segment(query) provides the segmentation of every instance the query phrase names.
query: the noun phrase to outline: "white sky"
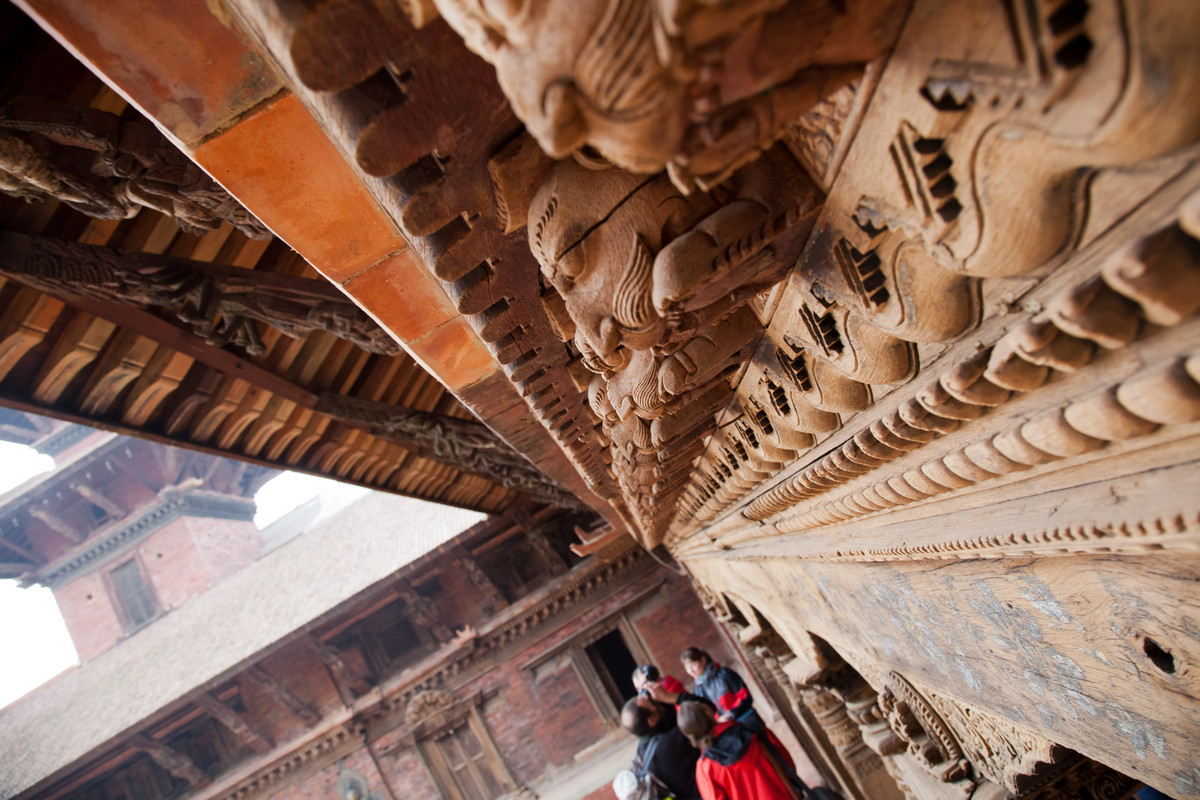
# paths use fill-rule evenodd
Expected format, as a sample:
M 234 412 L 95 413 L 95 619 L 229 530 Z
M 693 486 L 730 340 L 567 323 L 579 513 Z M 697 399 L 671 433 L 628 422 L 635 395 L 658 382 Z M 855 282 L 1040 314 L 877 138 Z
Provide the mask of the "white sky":
M 22 589 L 15 580 L 0 580 L 0 707 L 7 705 L 63 671 L 77 664 L 78 658 L 51 590 L 40 586 Z M 323 495 L 321 518 L 328 516 L 370 491 L 327 479 L 287 471 L 266 483 L 255 496 L 259 508 L 254 521 L 261 530 L 299 505 L 319 494 Z M 0 441 L 0 495 L 42 472 L 53 470 L 53 460 L 24 445 Z
M 6 705 L 77 662 L 77 656 L 51 591 L 45 587 L 19 588 L 16 580 L 0 580 L 0 707 Z M 38 474 L 53 469 L 53 460 L 24 445 L 0 441 L 0 495 Z

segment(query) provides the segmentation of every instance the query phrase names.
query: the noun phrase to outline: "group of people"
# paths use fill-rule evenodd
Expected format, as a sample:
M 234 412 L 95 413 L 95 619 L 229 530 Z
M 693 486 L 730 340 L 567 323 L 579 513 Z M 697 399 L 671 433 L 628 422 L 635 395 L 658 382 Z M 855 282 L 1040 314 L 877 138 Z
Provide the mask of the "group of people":
M 792 758 L 759 717 L 746 684 L 736 672 L 715 662 L 707 652 L 693 647 L 684 651 L 681 657 L 684 670 L 694 681 L 693 689 L 688 693 L 681 682 L 651 665 L 639 666 L 632 677 L 638 695 L 623 706 L 621 725 L 639 738 L 633 769 L 621 772 L 612 785 L 619 800 L 658 800 L 669 797 L 678 800 L 803 800 L 810 792 L 797 775 Z

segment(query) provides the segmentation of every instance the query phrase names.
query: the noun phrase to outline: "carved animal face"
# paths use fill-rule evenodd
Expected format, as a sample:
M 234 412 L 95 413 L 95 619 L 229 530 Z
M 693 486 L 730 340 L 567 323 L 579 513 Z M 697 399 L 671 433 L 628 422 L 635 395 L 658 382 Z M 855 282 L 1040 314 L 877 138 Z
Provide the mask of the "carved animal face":
M 682 88 L 660 61 L 656 49 L 654 3 L 638 0 L 450 0 L 438 4 L 444 17 L 463 36 L 469 47 L 496 65 L 498 81 L 514 110 L 547 153 L 560 159 L 587 143 L 624 168 L 654 173 L 672 156 L 683 133 Z
M 563 162 L 553 169 L 530 205 L 529 242 L 546 278 L 557 289 L 576 327 L 575 340 L 592 368 L 601 372 L 620 370 L 628 364 L 629 350 L 645 350 L 661 342 L 665 324 L 653 309 L 652 296 L 655 257 L 665 238 L 672 235 L 689 209 L 686 202 L 663 177 L 647 178 L 616 170 L 593 171 L 572 162 Z

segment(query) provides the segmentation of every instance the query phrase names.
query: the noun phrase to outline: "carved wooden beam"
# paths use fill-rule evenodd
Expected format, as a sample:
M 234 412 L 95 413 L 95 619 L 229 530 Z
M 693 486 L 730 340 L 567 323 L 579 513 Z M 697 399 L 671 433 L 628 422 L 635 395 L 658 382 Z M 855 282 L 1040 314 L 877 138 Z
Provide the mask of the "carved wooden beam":
M 99 507 L 114 517 L 124 517 L 130 511 L 98 492 L 92 487 L 85 484 L 76 484 L 71 487 L 74 491 L 89 502 Z
M 399 580 L 395 587 L 397 592 L 408 608 L 411 621 L 420 627 L 427 629 L 439 644 L 444 644 L 452 639 L 453 635 L 447 627 L 442 623 L 439 609 L 430 599 L 421 595 L 405 580 Z
M 582 508 L 581 502 L 545 477 L 529 462 L 510 447 L 486 426 L 479 422 L 338 395 L 323 394 L 318 400 L 315 410 L 351 425 L 366 428 L 379 437 L 408 446 L 415 446 L 427 457 L 491 479 L 506 487 L 521 491 L 550 504 L 565 508 Z
M 33 565 L 40 565 L 45 563 L 45 559 L 25 548 L 0 536 L 0 546 L 28 560 Z M 25 564 L 23 568 L 28 569 L 31 564 Z
M 349 705 L 355 697 L 359 697 L 370 691 L 372 685 L 366 678 L 352 670 L 334 647 L 310 635 L 308 641 L 326 667 L 345 704 Z M 347 697 L 347 691 L 354 693 Z
M 181 229 L 199 236 L 228 223 L 252 238 L 268 238 L 271 232 L 145 119 L 124 119 L 110 112 L 39 97 L 22 96 L 0 107 L 0 191 L 32 202 L 52 198 L 84 214 L 99 219 L 128 219 L 147 207 L 173 219 Z
M 527 542 L 542 561 L 545 567 L 555 576 L 565 573 L 568 568 L 562 557 L 554 548 L 547 537 L 547 531 L 546 526 L 538 522 L 527 509 L 514 505 L 510 511 L 514 520 L 524 529 Z
M 238 713 L 209 693 L 200 693 L 195 699 L 197 703 L 205 712 L 218 721 L 233 733 L 239 741 L 247 745 L 257 753 L 262 754 L 270 751 L 274 746 L 272 741 L 268 736 L 256 729 L 255 725 L 245 715 Z
M 264 351 L 255 323 L 264 323 L 295 339 L 316 331 L 326 331 L 373 352 L 395 356 L 404 351 L 395 340 L 329 282 L 147 253 L 128 253 L 109 248 L 8 233 L 0 235 L 0 274 L 54 296 L 78 296 L 145 309 L 166 309 L 190 327 L 190 331 L 217 348 L 233 342 L 254 355 Z
M 78 527 L 67 522 L 50 510 L 43 508 L 34 508 L 29 511 L 31 516 L 43 522 L 56 532 L 74 544 L 82 543 L 86 537 L 86 533 L 80 531 Z
M 252 666 L 246 671 L 245 675 L 259 685 L 277 702 L 311 728 L 321 722 L 321 717 L 311 705 L 301 700 L 286 686 L 260 666 L 256 664 Z
M 491 581 L 470 552 L 460 545 L 454 545 L 455 561 L 471 582 L 483 595 L 485 599 L 483 605 L 491 604 L 496 612 L 508 605 L 497 586 Z
M 186 755 L 170 748 L 160 742 L 142 734 L 135 734 L 127 740 L 129 745 L 147 754 L 158 764 L 174 776 L 185 781 L 193 787 L 202 787 L 211 782 L 211 778 Z

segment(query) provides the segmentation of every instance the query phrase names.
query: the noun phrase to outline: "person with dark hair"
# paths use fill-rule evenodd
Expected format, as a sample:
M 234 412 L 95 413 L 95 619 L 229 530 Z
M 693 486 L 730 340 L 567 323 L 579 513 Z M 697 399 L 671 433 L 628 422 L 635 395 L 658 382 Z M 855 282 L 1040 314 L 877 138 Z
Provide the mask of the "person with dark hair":
M 702 800 L 797 800 L 806 794 L 807 789 L 796 775 L 793 760 L 766 726 L 753 727 L 730 720 L 719 722 L 711 706 L 701 703 L 686 701 L 681 704 L 678 718 L 680 731 L 702 752 L 696 766 L 696 783 Z
M 669 791 L 671 796 L 677 800 L 701 800 L 696 784 L 697 771 L 696 766 L 700 753 L 675 725 L 674 709 L 669 706 L 664 707 L 647 697 L 639 696 L 628 701 L 622 709 L 621 718 L 622 727 L 639 738 L 633 772 L 638 779 L 648 774 Z
M 670 675 L 662 675 L 656 666 L 644 663 L 636 668 L 632 677 L 633 686 L 638 693 L 649 695 L 649 690 L 645 687 L 649 683 L 654 683 L 659 685 L 668 692 L 677 693 L 684 691 L 684 686 L 682 682 Z
M 749 724 L 763 726 L 762 722 L 753 706 L 753 699 L 743 679 L 734 671 L 715 662 L 707 652 L 695 647 L 689 647 L 680 656 L 686 673 L 695 680 L 692 694 L 714 703 L 720 721 L 735 720 Z

